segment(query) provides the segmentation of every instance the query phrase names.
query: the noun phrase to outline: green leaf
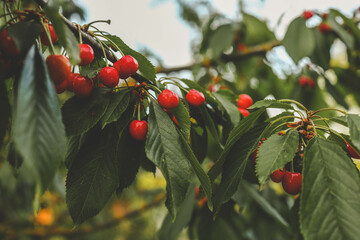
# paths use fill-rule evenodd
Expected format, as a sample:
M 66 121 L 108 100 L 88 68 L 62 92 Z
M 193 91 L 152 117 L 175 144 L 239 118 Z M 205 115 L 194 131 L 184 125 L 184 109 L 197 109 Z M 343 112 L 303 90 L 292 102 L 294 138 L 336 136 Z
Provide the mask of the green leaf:
M 38 48 L 34 45 L 27 54 L 19 81 L 13 124 L 12 136 L 16 149 L 24 159 L 24 163 L 37 178 L 37 182 L 41 184 L 41 190 L 45 190 L 51 181 L 60 162 L 64 158 L 65 146 L 65 135 L 64 126 L 61 120 L 61 114 L 58 100 L 53 83 L 50 78 L 43 58 Z
M 335 17 L 337 16 L 341 17 L 344 22 L 344 23 L 351 31 L 351 32 L 354 36 L 358 43 L 360 40 L 360 31 L 356 24 L 356 21 L 353 21 L 353 19 L 350 19 L 348 18 L 339 11 L 335 9 L 330 9 L 331 14 L 335 15 Z M 356 44 L 356 41 L 355 42 Z
M 106 66 L 106 63 L 104 59 L 95 56 L 95 57 L 93 60 L 89 65 L 81 66 L 80 73 L 81 75 L 89 78 L 93 78 L 97 76 L 97 75 L 101 70 L 102 68 Z
M 334 98 L 336 102 L 344 107 L 344 108 L 349 109 L 349 105 L 347 104 L 345 100 L 345 96 L 340 92 L 336 86 L 333 86 L 330 82 L 328 78 L 326 76 L 322 75 L 324 77 L 325 81 L 325 87 L 328 93 Z
M 185 228 L 189 223 L 191 219 L 195 203 L 195 190 L 196 186 L 193 182 L 193 184 L 191 184 L 186 195 L 186 197 L 182 205 L 181 204 L 181 209 L 175 221 L 172 221 L 171 215 L 167 214 L 158 233 L 159 240 L 162 240 L 177 239 L 183 228 Z
M 314 50 L 315 46 L 315 38 L 312 30 L 306 27 L 305 20 L 301 15 L 300 17 L 296 18 L 291 22 L 289 26 L 282 42 L 287 52 L 294 61 L 296 63 L 301 59 L 306 56 L 308 56 L 312 54 Z
M 106 125 L 110 123 L 118 120 L 129 105 L 130 99 L 130 92 L 127 90 L 122 90 L 124 91 L 117 92 L 111 95 L 110 102 L 102 118 L 101 119 L 101 123 L 103 129 Z
M 208 173 L 209 176 L 212 182 L 220 173 L 221 173 L 223 165 L 225 161 L 227 156 L 236 142 L 245 134 L 251 130 L 254 126 L 256 122 L 257 119 L 265 112 L 265 108 L 260 108 L 245 118 L 241 120 L 237 126 L 231 131 L 226 143 L 224 149 L 219 158 L 215 163 Z
M 220 90 L 219 92 L 213 93 L 216 98 L 224 108 L 226 112 L 229 116 L 233 125 L 236 126 L 240 120 L 240 113 L 234 103 L 235 99 L 233 95 L 235 95 L 230 91 Z
M 335 12 L 331 12 L 328 14 L 327 21 L 328 21 L 330 25 L 332 30 L 335 31 L 340 38 L 350 50 L 354 48 L 354 38 L 348 31 L 344 29 L 343 25 L 337 22 L 336 19 L 336 14 Z
M 312 62 L 320 66 L 325 70 L 329 68 L 330 66 L 330 49 L 335 38 L 331 35 L 321 33 L 318 28 L 313 28 L 312 30 L 314 35 L 315 43 L 315 48 L 311 56 L 310 57 Z
M 41 26 L 39 23 L 35 22 L 26 21 L 22 21 L 12 25 L 8 28 L 8 32 L 9 36 L 13 39 L 17 47 L 20 51 L 21 52 L 25 52 L 34 44 L 36 39 L 40 33 Z
M 186 137 L 189 137 L 190 133 L 190 126 L 191 128 L 190 117 L 189 112 L 185 105 L 181 100 L 179 104 L 176 108 L 175 108 L 171 110 L 171 112 L 175 117 L 178 122 L 181 129 Z
M 294 109 L 292 105 L 291 104 L 279 101 L 280 100 L 264 99 L 266 100 L 261 100 L 256 102 L 251 106 L 247 109 L 251 109 L 264 108 L 262 107 L 269 108 L 275 108 L 290 109 Z
M 208 137 L 207 133 L 206 128 L 201 127 L 192 125 L 190 133 L 191 145 L 192 150 L 194 153 L 199 162 L 202 163 L 207 154 L 208 141 Z
M 245 192 L 257 203 L 259 207 L 260 207 L 270 216 L 279 223 L 286 228 L 289 228 L 289 224 L 281 215 L 265 198 L 253 187 L 249 184 L 248 183 L 242 182 L 241 186 L 244 191 L 242 194 Z
M 214 206 L 215 212 L 220 209 L 221 204 L 229 200 L 237 190 L 241 181 L 248 161 L 251 154 L 257 147 L 259 143 L 260 136 L 266 125 L 261 125 L 256 127 L 255 127 L 247 134 L 242 136 L 233 146 L 226 158 L 223 168 L 222 178 L 218 190 L 214 196 Z
M 108 125 L 103 131 L 95 131 L 89 138 L 80 150 L 75 160 L 72 164 L 68 172 L 66 182 L 66 202 L 71 216 L 76 226 L 99 213 L 114 192 L 118 185 L 118 171 L 115 156 L 116 148 L 114 144 L 118 138 L 112 125 Z
M 288 112 L 286 111 L 266 120 L 266 122 L 270 123 L 265 129 L 262 134 L 263 139 L 264 138 L 266 138 L 270 137 L 275 130 L 280 131 L 287 128 L 286 125 L 283 125 L 284 124 L 284 123 L 293 121 L 294 117 L 293 119 L 294 114 L 292 112 Z M 281 125 L 282 125 L 284 126 L 282 128 Z M 285 117 L 287 118 L 282 118 Z
M 303 173 L 302 190 L 300 204 L 300 227 L 305 239 L 313 240 L 324 239 L 341 239 L 356 240 L 360 235 L 360 205 L 360 176 L 354 164 L 341 147 L 329 140 L 315 137 L 310 142 L 305 151 L 303 161 Z
M 244 13 L 242 15 L 246 29 L 245 34 L 245 44 L 249 46 L 254 45 L 256 45 L 265 42 L 271 41 L 276 39 L 274 33 L 270 31 L 265 22 L 260 20 L 254 16 Z
M 149 124 L 147 137 L 145 147 L 146 154 L 149 160 L 153 162 L 162 172 L 167 182 L 167 195 L 166 206 L 173 219 L 178 213 L 185 198 L 186 193 L 190 183 L 193 171 L 187 159 L 186 153 L 183 151 L 181 137 L 177 132 L 176 128 L 167 114 L 159 105 L 151 103 L 150 108 L 150 112 L 148 120 L 148 124 Z
M 259 179 L 260 185 L 263 185 L 269 177 L 270 174 L 274 171 L 285 166 L 286 163 L 292 161 L 297 151 L 298 146 L 299 142 L 299 135 L 296 130 L 292 130 L 287 132 L 285 136 L 274 134 L 269 138 L 263 142 L 259 149 L 257 156 L 256 167 L 256 173 Z
M 138 62 L 139 66 L 139 70 L 145 78 L 146 78 L 153 83 L 155 83 L 156 73 L 155 69 L 151 62 L 141 54 L 138 52 L 132 49 L 127 45 L 118 37 L 114 35 L 106 35 L 106 38 L 108 38 L 116 44 L 121 50 L 125 55 L 130 55 L 135 58 Z
M 54 28 L 60 43 L 65 49 L 69 57 L 71 64 L 74 65 L 78 64 L 80 61 L 80 50 L 78 44 L 79 44 L 74 35 L 69 29 L 68 26 L 67 26 L 59 13 L 59 1 L 51 0 L 49 0 L 45 8 L 45 11 L 46 15 L 50 20 Z
M 1 147 L 8 127 L 10 114 L 10 106 L 7 91 L 5 83 L 1 79 L 0 84 L 0 129 L 0 147 Z
M 105 113 L 109 103 L 112 93 L 108 93 L 108 91 L 102 88 L 98 88 L 93 90 L 90 96 L 85 98 L 81 98 L 75 96 L 69 99 L 62 107 L 63 122 L 64 122 L 66 128 L 66 132 L 67 136 L 78 135 L 87 131 L 95 125 L 102 117 Z
M 231 24 L 226 24 L 219 26 L 212 34 L 209 41 L 209 47 L 212 51 L 212 58 L 216 58 L 220 56 L 223 52 L 232 46 L 234 33 L 233 29 Z
M 347 114 L 346 117 L 349 128 L 350 133 L 350 137 L 352 142 L 358 150 L 359 148 L 360 150 L 360 117 L 359 115 L 351 114 Z
M 347 118 L 346 116 L 335 116 L 337 117 L 330 118 L 330 120 L 337 123 L 342 125 L 346 127 L 348 127 Z

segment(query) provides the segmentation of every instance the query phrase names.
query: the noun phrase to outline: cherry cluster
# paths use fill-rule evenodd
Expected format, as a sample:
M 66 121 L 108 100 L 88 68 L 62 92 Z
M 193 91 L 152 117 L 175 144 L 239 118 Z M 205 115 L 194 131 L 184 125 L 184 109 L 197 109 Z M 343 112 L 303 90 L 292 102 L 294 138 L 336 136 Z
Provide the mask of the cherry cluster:
M 253 104 L 253 100 L 252 99 L 249 95 L 245 94 L 240 94 L 237 101 L 237 104 L 239 112 L 245 117 L 246 117 L 250 114 L 249 113 L 247 109 L 248 108 Z
M 332 30 L 331 26 L 326 22 L 327 17 L 327 13 L 322 13 L 321 15 L 322 21 L 318 26 L 319 31 L 324 34 L 331 32 Z M 310 10 L 305 10 L 303 13 L 303 17 L 306 21 L 307 20 L 313 17 L 316 13 L 314 11 Z

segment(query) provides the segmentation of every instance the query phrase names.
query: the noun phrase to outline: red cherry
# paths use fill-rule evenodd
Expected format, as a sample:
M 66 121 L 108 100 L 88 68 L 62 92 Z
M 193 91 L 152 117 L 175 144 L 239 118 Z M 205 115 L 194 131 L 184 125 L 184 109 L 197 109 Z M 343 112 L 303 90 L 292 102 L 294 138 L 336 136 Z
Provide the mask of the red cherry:
M 20 54 L 20 52 L 16 45 L 14 41 L 8 34 L 8 32 L 6 28 L 5 30 L 1 31 L 0 34 L 0 47 L 3 52 L 4 53 L 9 56 L 15 56 L 19 54 Z
M 209 84 L 208 87 L 208 91 L 213 92 L 215 92 L 216 91 L 215 86 L 214 84 Z
M 55 85 L 56 93 L 59 94 L 64 92 L 68 87 L 69 82 L 68 79 L 65 79 L 63 82 L 57 85 Z
M 133 57 L 129 55 L 125 55 L 119 60 L 113 64 L 114 68 L 118 71 L 120 79 L 125 79 L 136 73 L 139 67 L 137 60 Z
M 300 76 L 298 80 L 299 85 L 302 86 L 302 87 L 307 85 L 308 81 L 306 76 Z
M 254 152 L 250 155 L 250 158 L 255 165 L 256 162 L 257 154 L 260 146 L 262 145 L 263 141 L 264 140 L 261 140 L 258 145 L 258 146 Z
M 45 24 L 45 27 L 49 27 L 48 28 L 50 35 L 52 44 L 53 43 L 57 42 L 58 39 L 55 31 L 52 25 L 50 24 Z M 50 44 L 50 42 L 45 30 L 42 27 L 41 31 L 40 36 L 41 43 L 47 46 L 51 45 Z
M 147 133 L 148 129 L 148 123 L 145 121 L 138 120 L 134 120 L 130 123 L 129 130 L 130 134 L 134 140 L 135 139 L 141 141 L 145 140 L 146 138 Z
M 247 48 L 245 44 L 243 43 L 239 43 L 238 45 L 237 43 L 237 48 L 238 52 L 243 52 L 247 50 Z
M 82 66 L 87 65 L 91 63 L 93 61 L 94 57 L 94 53 L 93 49 L 90 45 L 86 44 L 79 44 L 80 52 L 80 59 L 81 59 L 80 63 L 77 65 Z
M 84 77 L 79 74 L 75 73 L 72 78 L 72 87 L 73 91 L 76 96 L 84 97 L 90 95 L 92 91 L 93 87 L 93 82 L 91 79 L 87 78 Z
M 191 89 L 186 96 L 186 99 L 189 104 L 196 107 L 203 105 L 205 103 L 205 99 L 204 94 L 194 89 Z
M 253 100 L 252 99 L 249 95 L 245 94 L 240 94 L 237 102 L 237 106 L 240 108 L 245 108 L 245 109 L 249 107 L 253 104 Z
M 250 114 L 249 113 L 247 109 L 239 107 L 238 109 L 243 116 L 246 117 Z
M 313 18 L 314 12 L 313 11 L 307 10 L 303 12 L 303 18 L 306 19 L 306 20 L 311 18 L 312 16 Z
M 360 155 L 347 143 L 347 149 L 351 157 L 356 159 L 360 159 Z
M 51 55 L 47 57 L 46 62 L 52 81 L 57 85 L 61 83 L 70 76 L 71 72 L 71 65 L 68 58 L 62 55 Z
M 315 79 L 309 78 L 307 80 L 307 84 L 310 88 L 314 88 L 316 85 L 315 81 L 313 80 Z
M 100 72 L 100 81 L 106 86 L 110 88 L 112 88 L 118 85 L 119 81 L 119 76 L 117 70 L 113 67 L 104 67 Z
M 323 20 L 326 20 L 328 16 L 328 14 L 327 13 L 323 13 L 322 16 Z
M 67 86 L 67 90 L 72 92 L 73 90 L 73 79 L 75 75 L 75 74 L 71 72 L 69 76 L 65 81 L 69 82 L 68 83 Z
M 318 28 L 320 32 L 325 34 L 326 33 L 330 32 L 332 30 L 330 25 L 324 22 L 320 24 L 319 24 Z
M 270 175 L 271 180 L 274 182 L 279 183 L 281 182 L 283 178 L 285 173 L 285 169 L 281 170 L 279 169 L 275 171 Z
M 302 181 L 302 177 L 301 173 L 291 172 L 285 172 L 285 173 L 282 180 L 282 185 L 284 190 L 288 193 L 294 195 L 298 194 L 301 190 Z
M 172 109 L 178 106 L 179 102 L 179 97 L 173 91 L 166 89 L 159 94 L 158 98 L 158 102 L 161 107 L 168 109 Z
M 196 190 L 195 199 L 198 199 L 199 195 L 199 187 L 196 187 Z

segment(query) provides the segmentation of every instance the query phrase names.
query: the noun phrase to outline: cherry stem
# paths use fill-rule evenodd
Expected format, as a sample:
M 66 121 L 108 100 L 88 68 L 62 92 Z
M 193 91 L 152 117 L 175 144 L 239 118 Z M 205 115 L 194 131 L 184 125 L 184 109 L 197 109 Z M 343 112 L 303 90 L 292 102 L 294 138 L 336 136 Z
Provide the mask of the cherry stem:
M 284 119 L 295 118 L 297 118 L 303 120 L 303 118 L 296 116 L 283 116 L 285 117 L 281 117 L 272 122 L 270 122 L 270 125 L 272 125 L 277 122 Z
M 108 67 L 108 61 L 105 51 L 102 41 L 96 36 L 94 36 L 95 38 L 99 43 L 102 49 L 106 64 L 106 67 Z
M 311 115 L 313 115 L 320 112 L 325 111 L 337 111 L 342 113 L 346 115 L 347 113 L 344 111 L 334 108 L 323 108 L 325 109 L 321 109 L 311 113 Z
M 87 29 L 92 25 L 96 23 L 106 23 L 110 25 L 111 24 L 111 20 L 109 19 L 107 20 L 96 20 L 84 25 L 83 27 L 86 29 Z
M 139 100 L 137 107 L 138 108 L 137 111 L 138 109 L 137 114 L 138 120 L 141 120 L 140 109 L 140 102 Z
M 79 37 L 80 44 L 84 43 L 82 41 L 82 37 L 80 25 L 77 25 L 78 29 Z
M 55 49 L 53 45 L 50 32 L 48 27 L 50 25 L 47 25 L 47 28 L 45 25 L 43 21 L 42 20 L 40 21 L 48 38 L 50 45 L 50 50 L 51 54 L 55 54 Z
M 156 92 L 161 93 L 161 90 L 159 88 L 154 85 L 148 85 L 150 89 L 151 88 L 153 90 L 158 91 Z
M 305 115 L 299 110 L 293 110 L 300 115 L 301 115 L 302 119 L 302 120 L 306 119 Z
M 305 110 L 307 113 L 308 111 L 308 110 L 305 106 L 298 102 L 294 100 L 288 99 L 282 99 L 278 101 L 283 102 L 288 102 L 293 103 Z

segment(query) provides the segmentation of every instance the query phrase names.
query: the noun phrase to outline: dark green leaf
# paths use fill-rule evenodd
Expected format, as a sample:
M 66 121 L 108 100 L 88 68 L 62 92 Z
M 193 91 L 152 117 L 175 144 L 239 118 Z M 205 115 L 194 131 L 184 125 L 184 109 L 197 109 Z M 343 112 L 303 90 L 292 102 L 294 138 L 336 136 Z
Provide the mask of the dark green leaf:
M 358 43 L 360 40 L 360 31 L 356 24 L 356 21 L 352 21 L 354 20 L 348 18 L 344 15 L 338 10 L 334 9 L 330 9 L 331 14 L 341 17 L 344 22 L 345 25 L 350 29 L 352 34 L 353 34 L 357 41 Z
M 256 173 L 259 179 L 260 185 L 263 185 L 267 180 L 272 172 L 280 168 L 284 167 L 286 163 L 292 161 L 297 151 L 298 146 L 299 142 L 299 135 L 296 130 L 292 130 L 287 132 L 285 136 L 274 134 L 272 136 L 262 143 L 257 154 L 256 169 Z
M 291 22 L 289 26 L 282 42 L 287 52 L 294 61 L 296 63 L 301 59 L 306 56 L 308 56 L 312 54 L 314 50 L 315 46 L 315 38 L 312 30 L 306 27 L 305 20 L 301 15 L 300 17 L 296 18 Z
M 40 183 L 43 191 L 49 185 L 55 173 L 57 166 L 64 157 L 65 147 L 65 135 L 64 126 L 61 120 L 61 114 L 58 100 L 53 83 L 50 78 L 43 58 L 38 48 L 34 45 L 27 54 L 22 72 L 20 76 L 13 123 L 12 136 L 16 149 L 24 159 L 24 163 L 37 177 L 37 182 Z
M 114 145 L 118 137 L 112 125 L 108 125 L 102 132 L 98 131 L 92 134 L 80 150 L 75 160 L 72 164 L 68 172 L 66 183 L 66 200 L 69 212 L 76 226 L 99 213 L 114 192 L 118 185 L 118 170 L 115 158 L 116 147 Z
M 291 109 L 295 109 L 288 103 L 282 102 L 278 100 L 266 99 L 265 100 L 261 100 L 256 102 L 251 106 L 247 109 L 251 109 L 264 108 L 262 107 L 269 108 L 274 108 Z
M 334 86 L 330 83 L 329 79 L 325 76 L 323 76 L 325 80 L 325 85 L 326 89 L 331 96 L 335 99 L 336 102 L 344 107 L 344 108 L 349 109 L 349 105 L 347 104 L 345 100 L 345 96 Z
M 213 118 L 212 119 L 206 107 L 205 106 L 201 106 L 197 108 L 199 109 L 203 121 L 205 126 L 206 126 L 213 137 L 217 143 L 220 143 L 220 139 L 217 126 L 215 124 Z
M 69 29 L 62 18 L 59 13 L 59 1 L 51 0 L 46 4 L 45 11 L 46 15 L 50 20 L 54 28 L 60 43 L 65 49 L 70 58 L 70 62 L 74 65 L 78 64 L 80 61 L 80 52 L 78 44 L 79 44 L 74 35 Z
M 9 122 L 10 112 L 10 106 L 7 91 L 6 86 L 3 80 L 0 80 L 0 125 L 0 147 L 2 146 L 3 140 L 7 130 Z
M 155 68 L 154 67 L 150 61 L 141 54 L 138 52 L 132 49 L 128 46 L 118 37 L 114 35 L 106 35 L 107 39 L 108 38 L 118 46 L 125 55 L 130 55 L 136 59 L 138 61 L 139 65 L 139 70 L 145 78 L 146 78 L 153 83 L 155 82 L 156 74 Z
M 271 41 L 276 39 L 274 33 L 270 31 L 265 22 L 260 20 L 254 16 L 244 13 L 242 14 L 243 18 L 246 29 L 245 36 L 245 44 L 250 46 L 253 45 L 259 44 L 264 42 Z
M 312 55 L 310 57 L 312 62 L 321 66 L 325 70 L 329 68 L 330 64 L 330 49 L 333 42 L 334 38 L 332 35 L 324 34 L 319 31 L 317 27 L 312 29 L 314 35 L 315 43 L 315 48 Z
M 199 126 L 196 126 L 192 125 L 191 128 L 190 135 L 191 143 L 190 141 L 191 147 L 196 157 L 200 163 L 202 163 L 207 154 L 208 138 L 206 128 L 203 128 Z
M 40 33 L 41 26 L 39 23 L 27 21 L 22 21 L 15 24 L 11 25 L 8 29 L 9 36 L 13 39 L 17 47 L 21 52 L 25 52 L 34 44 L 36 39 Z
M 267 126 L 262 134 L 263 139 L 264 138 L 266 138 L 270 137 L 275 130 L 280 131 L 286 128 L 287 128 L 284 124 L 284 123 L 293 121 L 294 117 L 293 119 L 294 114 L 292 112 L 288 112 L 286 111 L 266 120 L 266 122 L 269 122 L 268 126 Z M 283 127 L 280 126 L 283 125 Z M 282 118 L 285 117 L 287 118 Z
M 122 90 L 124 91 L 117 92 L 111 95 L 110 102 L 101 120 L 102 129 L 103 128 L 108 124 L 112 122 L 116 121 L 120 118 L 122 114 L 127 108 L 129 104 L 130 100 L 130 92 L 126 90 Z
M 245 134 L 252 129 L 255 124 L 257 119 L 264 113 L 265 109 L 266 108 L 260 108 L 245 118 L 241 120 L 237 126 L 231 131 L 226 143 L 224 149 L 219 158 L 213 166 L 208 173 L 209 176 L 212 182 L 220 173 L 221 173 L 223 165 L 225 161 L 227 156 L 233 147 L 234 144 Z
M 231 24 L 227 24 L 219 26 L 215 31 L 214 29 L 214 31 L 210 38 L 209 43 L 209 47 L 212 51 L 212 58 L 216 58 L 220 56 L 224 51 L 231 47 L 231 46 L 233 42 L 233 38 L 234 34 L 233 29 Z
M 330 12 L 328 15 L 327 19 L 329 22 L 332 30 L 335 31 L 342 41 L 346 44 L 349 49 L 353 49 L 354 47 L 354 38 L 348 31 L 344 29 L 343 25 L 337 22 L 336 20 L 336 16 L 335 12 Z
M 195 203 L 195 190 L 196 186 L 193 182 L 193 184 L 191 184 L 186 195 L 186 197 L 182 205 L 178 215 L 174 222 L 173 220 L 172 222 L 171 214 L 167 214 L 158 233 L 159 240 L 168 240 L 177 239 L 179 234 L 181 233 L 182 229 L 186 227 L 190 221 Z
M 66 129 L 67 136 L 78 135 L 87 131 L 95 125 L 102 117 L 105 113 L 110 101 L 112 94 L 101 88 L 96 88 L 98 89 L 94 89 L 90 96 L 85 98 L 77 97 L 75 96 L 69 99 L 62 107 L 63 122 L 64 122 Z
M 180 102 L 178 106 L 175 108 L 171 110 L 171 112 L 175 117 L 177 121 L 179 124 L 180 128 L 184 133 L 186 137 L 189 137 L 190 133 L 190 127 L 191 127 L 189 111 L 188 110 L 183 102 Z
M 235 143 L 227 156 L 224 164 L 221 182 L 216 193 L 214 197 L 214 206 L 215 212 L 220 209 L 221 204 L 229 200 L 237 190 L 242 179 L 246 165 L 251 154 L 258 146 L 261 134 L 265 127 L 265 125 L 261 125 L 253 128 L 248 134 L 244 135 Z
M 176 128 L 167 114 L 161 107 L 156 104 L 150 104 L 150 112 L 148 120 L 149 125 L 145 148 L 146 154 L 149 160 L 151 160 L 162 172 L 167 182 L 167 196 L 166 205 L 173 219 L 175 218 L 185 198 L 186 193 L 190 183 L 193 172 L 189 163 L 186 159 L 187 159 L 186 153 L 183 151 L 181 137 L 177 132 Z
M 341 239 L 356 240 L 360 235 L 360 205 L 360 178 L 359 173 L 351 160 L 341 148 L 341 147 L 331 141 L 317 137 L 311 140 L 304 153 L 303 177 L 301 198 L 300 205 L 300 218 L 301 230 L 305 239 L 313 240 L 324 239 Z
M 243 187 L 242 188 L 259 206 L 260 207 L 270 216 L 279 223 L 286 228 L 289 228 L 289 224 L 273 206 L 253 187 L 249 184 L 244 182 L 242 182 L 241 186 Z
M 350 136 L 352 142 L 358 150 L 359 148 L 360 150 L 360 116 L 358 115 L 352 114 L 348 114 L 346 115 L 348 126 L 349 126 Z
M 240 120 L 240 113 L 234 103 L 235 102 L 235 98 L 232 95 L 234 94 L 230 91 L 224 91 L 222 90 L 215 93 L 214 94 L 214 95 L 224 108 L 226 112 L 229 116 L 233 125 L 236 126 Z

